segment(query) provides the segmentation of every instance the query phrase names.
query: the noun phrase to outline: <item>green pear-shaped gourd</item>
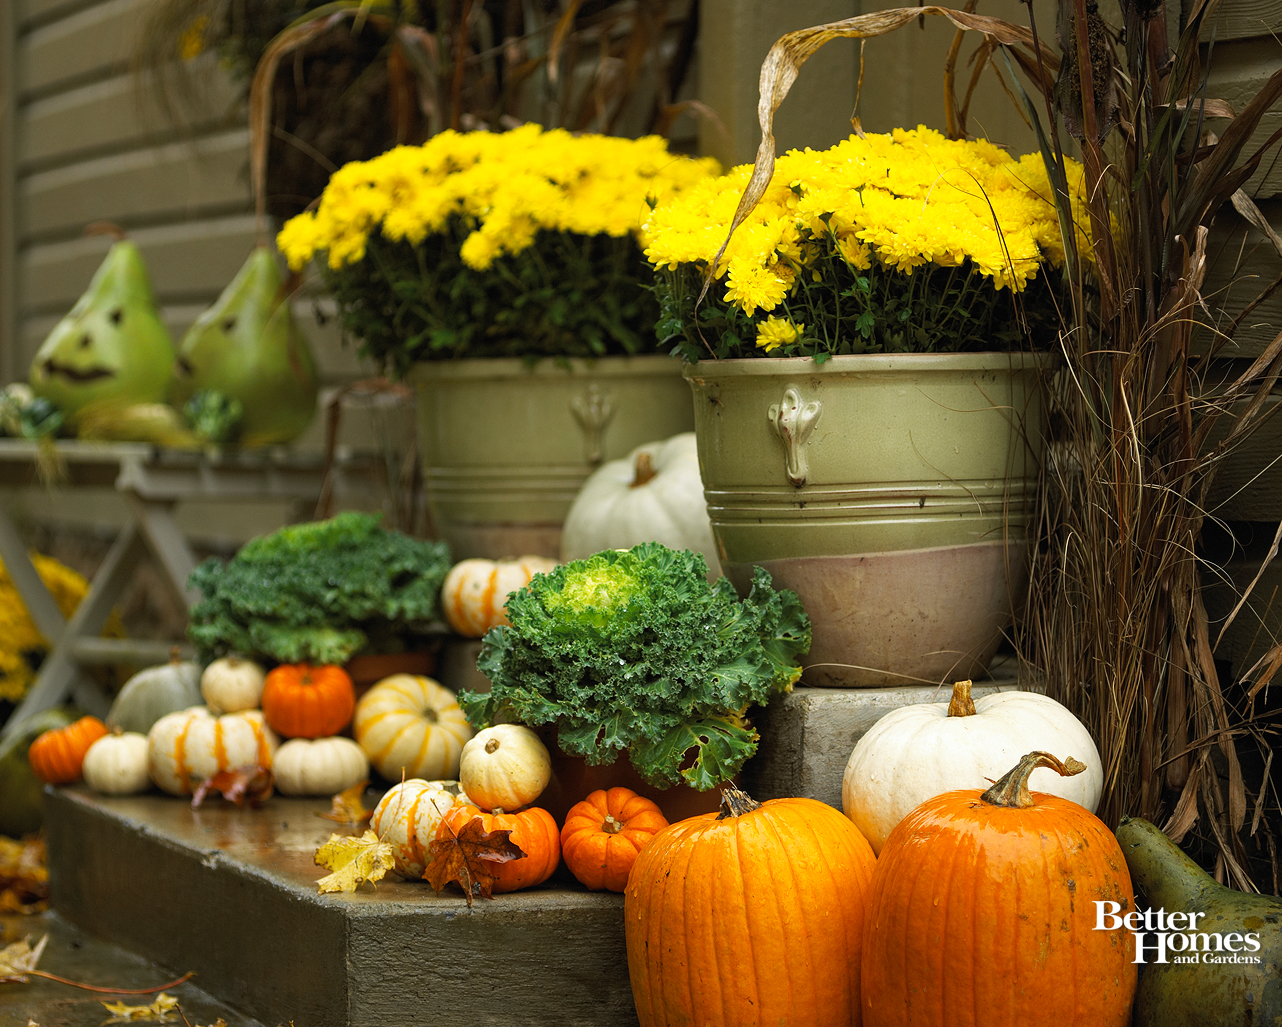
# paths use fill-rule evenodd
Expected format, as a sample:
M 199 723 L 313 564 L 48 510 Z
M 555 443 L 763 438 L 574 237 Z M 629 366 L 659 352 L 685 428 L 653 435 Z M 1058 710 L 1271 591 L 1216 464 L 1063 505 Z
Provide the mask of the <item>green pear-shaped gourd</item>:
M 137 247 L 127 239 L 115 241 L 87 289 L 69 313 L 57 324 L 38 351 L 30 369 L 29 382 L 36 396 L 52 402 L 73 426 L 79 412 L 90 405 L 148 403 L 163 400 L 172 375 L 175 354 L 170 336 L 160 318 L 146 270 Z
M 1124 820 L 1116 832 L 1134 884 L 1152 909 L 1173 913 L 1200 913 L 1194 930 L 1177 931 L 1197 939 L 1168 944 L 1167 962 L 1156 962 L 1153 932 L 1146 933 L 1145 961 L 1134 1005 L 1133 1027 L 1282 1027 L 1282 898 L 1243 893 L 1218 884 L 1150 822 L 1139 818 Z M 1222 948 L 1231 934 L 1238 937 L 1227 945 L 1237 951 L 1231 953 Z M 1244 938 L 1254 936 L 1258 950 Z M 1238 961 L 1241 957 L 1259 962 Z
M 281 273 L 275 256 L 268 248 L 258 247 L 217 301 L 197 319 L 182 340 L 169 401 L 180 409 L 199 392 L 215 392 L 240 403 L 243 412 L 234 441 L 245 447 L 289 443 L 307 429 L 315 412 L 317 397 L 317 374 L 310 347 L 294 319 L 287 297 L 283 295 Z

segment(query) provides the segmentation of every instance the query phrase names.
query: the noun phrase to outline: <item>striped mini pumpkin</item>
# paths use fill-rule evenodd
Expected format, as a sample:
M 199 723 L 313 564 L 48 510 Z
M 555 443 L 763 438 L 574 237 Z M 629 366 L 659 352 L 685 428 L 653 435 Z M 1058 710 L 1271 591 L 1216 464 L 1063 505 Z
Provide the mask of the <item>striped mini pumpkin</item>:
M 164 716 L 154 724 L 148 735 L 148 761 L 152 778 L 161 789 L 175 795 L 191 794 L 199 783 L 219 772 L 255 766 L 270 770 L 278 739 L 264 721 L 261 711 L 251 710 L 216 716 L 205 706 L 196 706 Z
M 480 638 L 491 628 L 509 623 L 505 613 L 505 603 L 510 593 L 524 587 L 536 573 L 547 573 L 556 566 L 556 561 L 540 556 L 527 556 L 511 561 L 498 561 L 476 558 L 463 560 L 451 569 L 442 587 L 441 602 L 447 622 L 454 631 L 466 637 Z
M 353 735 L 377 771 L 389 781 L 398 782 L 403 778 L 457 779 L 461 749 L 474 732 L 457 703 L 455 694 L 429 677 L 399 674 L 384 679 L 369 689 L 357 704 L 353 722 Z
M 410 778 L 388 790 L 375 809 L 370 826 L 380 839 L 392 845 L 395 870 L 403 877 L 416 880 L 421 878 L 426 867 L 429 846 L 435 838 L 442 818 L 451 808 L 466 801 L 462 797 L 448 790 L 446 786 L 456 782 L 431 781 Z

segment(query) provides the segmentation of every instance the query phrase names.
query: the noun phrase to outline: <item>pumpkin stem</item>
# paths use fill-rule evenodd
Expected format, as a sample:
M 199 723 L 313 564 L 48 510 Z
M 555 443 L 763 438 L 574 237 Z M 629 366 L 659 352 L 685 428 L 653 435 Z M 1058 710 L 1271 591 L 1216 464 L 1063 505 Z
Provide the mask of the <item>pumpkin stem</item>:
M 972 681 L 968 679 L 955 682 L 953 688 L 952 697 L 948 707 L 947 716 L 952 717 L 963 717 L 976 715 L 976 708 L 971 695 Z
M 490 738 L 487 742 L 483 750 L 488 754 L 492 754 L 500 748 L 500 742 L 498 738 Z
M 1034 770 L 1043 767 L 1054 770 L 1062 776 L 1073 776 L 1086 770 L 1086 765 L 1070 757 L 1063 762 L 1047 752 L 1035 751 L 1022 757 L 1017 766 L 1010 771 L 980 796 L 981 800 L 992 805 L 1014 808 L 1028 808 L 1035 804 L 1028 787 L 1028 780 Z
M 180 648 L 176 645 L 175 645 L 171 647 L 169 660 L 170 664 L 179 664 L 181 662 Z
M 745 792 L 733 785 L 728 785 L 722 790 L 721 801 L 721 810 L 717 816 L 717 820 L 741 816 L 760 808 L 762 804 L 758 802 Z
M 624 826 L 622 822 L 618 820 L 608 813 L 602 825 L 603 832 L 610 834 L 616 834 L 620 832 Z
M 653 461 L 650 453 L 643 451 L 637 454 L 634 470 L 634 478 L 629 487 L 636 488 L 646 484 L 656 476 L 657 472 L 653 465 Z

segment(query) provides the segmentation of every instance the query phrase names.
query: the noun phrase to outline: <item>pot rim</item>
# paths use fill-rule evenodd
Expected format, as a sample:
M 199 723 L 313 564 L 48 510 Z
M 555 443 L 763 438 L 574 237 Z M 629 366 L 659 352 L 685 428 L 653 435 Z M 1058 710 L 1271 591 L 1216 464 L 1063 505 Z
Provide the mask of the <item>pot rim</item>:
M 631 355 L 614 355 L 592 358 L 570 357 L 543 357 L 532 363 L 520 357 L 466 358 L 450 361 L 427 361 L 415 363 L 404 378 L 410 385 L 445 380 L 526 379 L 534 378 L 563 379 L 587 375 L 595 377 L 647 377 L 666 372 L 675 375 L 680 365 L 674 358 L 662 353 Z
M 719 359 L 711 358 L 694 363 L 682 362 L 682 375 L 688 379 L 759 377 L 777 375 L 824 375 L 908 371 L 915 372 L 1018 371 L 1049 369 L 1058 359 L 1058 353 L 1053 351 L 1029 352 L 1009 352 L 921 353 L 883 353 L 832 356 L 819 365 L 812 357 L 756 357 Z

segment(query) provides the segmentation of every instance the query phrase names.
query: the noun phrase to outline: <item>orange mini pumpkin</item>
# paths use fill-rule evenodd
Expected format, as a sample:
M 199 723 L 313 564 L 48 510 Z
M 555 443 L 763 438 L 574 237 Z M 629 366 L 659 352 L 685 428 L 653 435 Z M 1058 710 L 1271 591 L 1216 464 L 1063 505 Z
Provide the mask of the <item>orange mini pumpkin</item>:
M 93 716 L 86 716 L 63 728 L 46 731 L 32 742 L 28 751 L 29 763 L 36 776 L 46 783 L 58 785 L 71 783 L 80 779 L 85 755 L 94 742 L 107 735 L 109 731 L 104 722 Z
M 284 664 L 275 668 L 267 674 L 264 684 L 261 705 L 265 720 L 272 729 L 284 737 L 312 739 L 337 735 L 350 723 L 355 706 L 355 690 L 350 677 L 342 667 L 335 665 Z
M 948 1023 L 957 1027 L 1007 1027 L 1043 1022 L 1068 1027 L 1123 1027 L 1130 1022 L 1137 977 L 1131 932 L 1095 930 L 1096 901 L 1116 902 L 1122 912 L 1135 908 L 1130 879 L 1121 848 L 1108 828 L 1080 804 L 1048 794 L 1028 792 L 1028 777 L 1036 767 L 1048 767 L 1066 775 L 1086 769 L 1081 763 L 1034 751 L 987 791 L 968 789 L 949 792 L 921 803 L 892 830 L 877 861 L 871 887 L 862 963 L 863 1027 Z
M 624 891 L 632 868 L 642 847 L 658 832 L 668 826 L 668 822 L 654 802 L 623 786 L 593 792 L 570 809 L 561 832 L 562 857 L 574 876 L 590 890 Z
M 459 804 L 446 812 L 437 831 L 437 839 L 456 834 L 473 819 L 479 817 L 485 831 L 510 830 L 509 840 L 526 854 L 524 858 L 494 864 L 491 872 L 496 876 L 491 890 L 495 893 L 514 891 L 534 886 L 548 879 L 560 863 L 560 840 L 556 822 L 548 812 L 540 807 L 531 807 L 516 813 L 488 813 L 471 804 Z

